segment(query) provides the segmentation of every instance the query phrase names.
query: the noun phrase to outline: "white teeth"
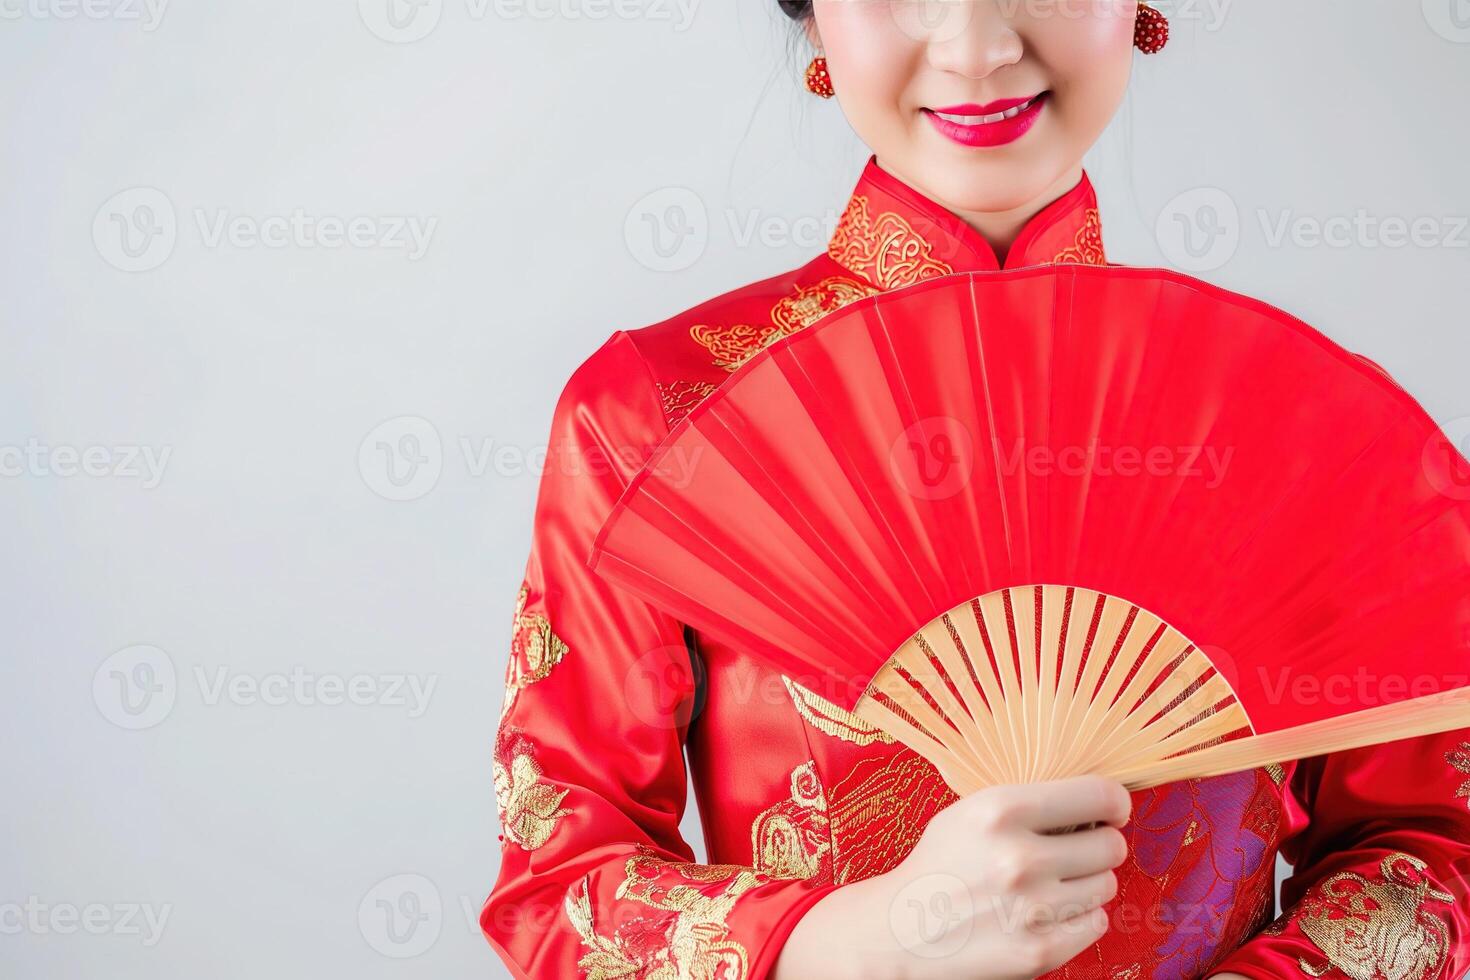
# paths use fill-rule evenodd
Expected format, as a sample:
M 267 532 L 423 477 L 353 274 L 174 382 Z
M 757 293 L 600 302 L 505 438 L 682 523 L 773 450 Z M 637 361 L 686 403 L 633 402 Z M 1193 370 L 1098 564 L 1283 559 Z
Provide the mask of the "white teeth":
M 963 126 L 975 126 L 992 124 L 1017 117 L 1032 106 L 1036 100 L 1034 98 L 1005 112 L 986 115 L 961 115 L 936 111 L 935 115 L 942 119 Z

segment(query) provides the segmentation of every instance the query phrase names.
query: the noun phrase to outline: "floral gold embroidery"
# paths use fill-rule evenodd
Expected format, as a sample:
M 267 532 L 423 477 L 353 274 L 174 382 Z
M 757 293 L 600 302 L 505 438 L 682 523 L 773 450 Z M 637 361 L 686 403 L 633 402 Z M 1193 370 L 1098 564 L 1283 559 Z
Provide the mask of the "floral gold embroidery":
M 855 301 L 874 294 L 878 290 L 847 277 L 832 276 L 809 286 L 799 287 L 796 292 L 777 301 L 770 314 L 771 325 L 736 324 L 719 327 L 702 324 L 693 326 L 690 332 L 693 339 L 713 355 L 715 365 L 732 373 L 770 344 L 813 324 L 825 316 Z
M 514 620 L 514 629 L 509 661 L 507 665 L 505 702 L 502 711 L 502 718 L 509 711 L 521 690 L 549 676 L 552 670 L 566 655 L 569 648 L 554 632 L 547 617 L 540 614 L 527 614 L 526 609 L 530 593 L 529 586 L 523 583 L 518 597 Z
M 560 818 L 572 812 L 560 806 L 569 791 L 559 791 L 541 782 L 542 771 L 534 758 L 534 747 L 519 729 L 505 726 L 498 736 L 493 771 L 497 805 L 506 840 L 532 852 L 548 842 Z
M 570 891 L 564 903 L 565 912 L 587 950 L 577 965 L 589 980 L 746 980 L 749 956 L 742 945 L 730 938 L 726 921 L 740 895 L 770 879 L 748 868 L 725 865 L 697 865 L 668 862 L 644 851 L 629 861 L 614 898 L 637 902 L 655 911 L 623 921 L 612 938 L 598 935 L 587 878 Z
M 784 676 L 783 681 L 800 716 L 811 726 L 821 733 L 858 746 L 866 746 L 876 743 L 887 745 L 894 744 L 894 739 L 885 732 L 797 684 Z
M 1094 265 L 1103 265 L 1107 264 L 1101 233 L 1100 211 L 1094 208 L 1087 210 L 1083 227 L 1078 230 L 1074 244 L 1057 255 L 1053 261 L 1058 264 L 1067 263 Z
M 909 854 L 934 816 L 957 800 L 933 766 L 907 749 L 891 756 L 860 759 L 848 774 L 832 786 L 826 795 L 833 850 L 833 879 L 838 885 L 863 880 L 893 869 Z
M 1446 754 L 1446 760 L 1454 769 L 1463 774 L 1470 775 L 1470 741 L 1463 741 L 1457 747 Z M 1470 780 L 1466 780 L 1457 788 L 1456 797 L 1470 799 Z M 1466 807 L 1470 807 L 1469 802 Z
M 852 278 L 833 276 L 822 279 L 813 285 L 799 288 L 796 293 L 777 302 L 770 313 L 772 321 L 784 337 L 812 325 L 824 317 L 856 301 L 875 294 L 877 290 Z
M 952 266 L 932 256 L 932 244 L 918 233 L 906 219 L 896 213 L 884 212 L 875 218 L 871 215 L 867 198 L 856 194 L 840 218 L 828 248 L 828 255 L 840 265 L 863 277 L 881 290 L 891 290 L 954 272 Z
M 767 345 L 780 337 L 778 329 L 773 326 L 756 326 L 748 324 L 733 324 L 725 326 L 698 324 L 690 328 L 691 337 L 713 355 L 715 365 L 727 371 L 734 371 Z
M 716 390 L 716 386 L 707 382 L 691 381 L 677 381 L 668 383 L 659 382 L 657 386 L 659 391 L 666 423 L 672 427 L 685 418 L 695 407 Z
M 1426 873 L 1426 863 L 1400 851 L 1383 858 L 1376 881 L 1349 870 L 1335 874 L 1318 884 L 1302 899 L 1295 916 L 1304 934 L 1321 950 L 1329 962 L 1316 965 L 1299 956 L 1299 967 L 1311 976 L 1320 976 L 1335 968 L 1354 980 L 1424 980 L 1440 976 L 1448 950 L 1449 930 L 1443 918 L 1425 907 L 1430 902 L 1452 904 L 1454 897 L 1436 887 Z
M 758 814 L 752 826 L 752 853 L 756 870 L 776 879 L 797 879 L 830 878 L 830 836 L 825 796 L 814 762 L 806 762 L 791 773 L 791 797 Z

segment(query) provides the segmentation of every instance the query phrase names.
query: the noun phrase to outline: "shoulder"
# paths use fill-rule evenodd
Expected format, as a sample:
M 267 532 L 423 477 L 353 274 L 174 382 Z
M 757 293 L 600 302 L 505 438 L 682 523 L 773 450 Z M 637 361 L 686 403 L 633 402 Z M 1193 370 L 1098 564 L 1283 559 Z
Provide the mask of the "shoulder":
M 643 406 L 656 405 L 663 425 L 672 426 L 727 379 L 742 364 L 770 342 L 811 324 L 823 315 L 874 291 L 823 254 L 795 269 L 734 289 L 651 325 L 614 334 L 579 370 L 571 383 L 579 388 L 605 383 L 622 391 L 624 400 Z M 630 389 L 641 385 L 641 397 Z

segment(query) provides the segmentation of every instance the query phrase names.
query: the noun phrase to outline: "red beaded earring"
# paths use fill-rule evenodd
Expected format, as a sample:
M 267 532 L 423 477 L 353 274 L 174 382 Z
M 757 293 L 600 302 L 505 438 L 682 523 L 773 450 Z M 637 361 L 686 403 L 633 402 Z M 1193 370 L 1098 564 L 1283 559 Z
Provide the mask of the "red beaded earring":
M 831 99 L 835 93 L 828 70 L 827 58 L 817 55 L 808 66 L 805 76 L 805 81 L 808 91 L 825 99 Z
M 1165 47 L 1170 37 L 1170 27 L 1167 17 L 1158 10 L 1141 0 L 1138 6 L 1134 44 L 1141 51 L 1146 54 L 1156 54 Z

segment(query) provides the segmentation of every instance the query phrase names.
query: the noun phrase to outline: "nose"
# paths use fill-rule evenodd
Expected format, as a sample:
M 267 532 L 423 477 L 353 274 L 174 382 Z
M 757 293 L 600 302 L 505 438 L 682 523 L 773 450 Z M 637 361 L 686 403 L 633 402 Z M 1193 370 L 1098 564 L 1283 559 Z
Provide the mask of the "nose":
M 1011 6 L 1000 0 L 920 0 L 930 11 L 925 20 L 931 25 L 928 41 L 928 59 L 933 68 L 975 79 L 983 79 L 1003 67 L 1020 62 L 1024 53 L 1024 41 L 1003 8 Z

